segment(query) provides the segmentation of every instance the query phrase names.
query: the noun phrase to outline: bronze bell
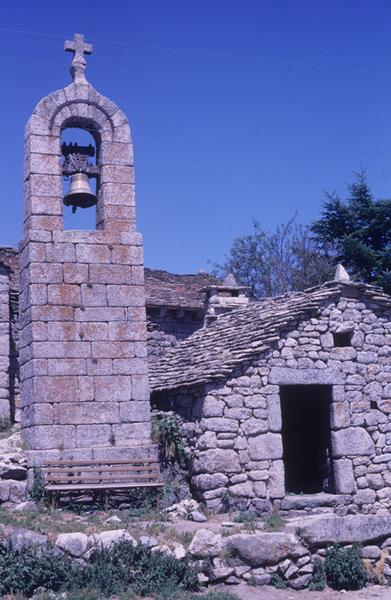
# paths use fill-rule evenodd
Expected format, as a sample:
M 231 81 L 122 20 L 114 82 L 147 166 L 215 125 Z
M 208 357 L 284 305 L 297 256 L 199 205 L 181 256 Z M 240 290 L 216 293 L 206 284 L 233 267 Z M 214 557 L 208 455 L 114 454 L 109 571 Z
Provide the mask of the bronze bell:
M 97 202 L 97 198 L 90 188 L 88 176 L 84 173 L 79 172 L 71 176 L 70 186 L 68 191 L 63 200 L 65 206 L 72 206 L 72 212 L 75 213 L 77 208 L 88 208 L 95 205 Z

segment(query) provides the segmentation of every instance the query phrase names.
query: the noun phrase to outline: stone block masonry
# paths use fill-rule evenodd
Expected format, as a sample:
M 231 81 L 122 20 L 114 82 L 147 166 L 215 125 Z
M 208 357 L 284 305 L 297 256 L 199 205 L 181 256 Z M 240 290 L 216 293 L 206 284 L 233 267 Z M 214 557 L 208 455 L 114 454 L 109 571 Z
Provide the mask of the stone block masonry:
M 192 484 L 194 492 L 212 510 L 222 510 L 228 505 L 263 513 L 278 509 L 285 514 L 332 510 L 340 514 L 359 512 L 387 516 L 391 506 L 391 363 L 391 299 L 374 288 L 353 283 L 344 285 L 331 284 L 327 287 L 289 295 L 252 304 L 246 309 L 220 317 L 212 324 L 175 348 L 150 366 L 152 389 L 157 389 L 151 400 L 161 409 L 173 409 L 184 419 L 183 429 L 192 462 Z M 319 472 L 316 491 L 288 488 L 293 482 L 288 477 L 293 449 L 300 448 L 300 464 L 294 472 L 296 488 L 303 483 L 298 479 L 309 463 L 310 452 L 302 452 L 301 439 L 319 439 L 324 435 L 324 448 L 318 447 L 316 470 L 311 471 L 311 483 Z M 309 419 L 299 403 L 309 388 L 312 402 L 306 408 L 316 407 L 315 418 Z M 290 402 L 301 420 L 290 420 L 283 409 Z M 323 390 L 328 392 L 328 412 L 320 413 Z M 230 347 L 236 350 L 234 367 L 228 363 Z M 193 386 L 181 384 L 182 370 L 188 379 L 192 378 Z M 256 336 L 262 337 L 263 351 L 257 354 Z M 345 334 L 345 346 L 336 346 L 339 334 Z M 300 301 L 312 310 L 300 312 L 296 310 Z M 269 326 L 272 331 L 270 343 L 266 343 Z M 291 429 L 301 434 L 289 439 Z M 244 338 L 246 343 L 242 350 L 237 351 Z M 253 347 L 256 351 L 250 356 L 247 350 Z M 292 395 L 286 396 L 287 387 Z
M 37 464 L 41 458 L 58 456 L 95 458 L 106 448 L 114 459 L 117 453 L 143 447 L 149 452 L 156 452 L 150 441 L 149 390 L 147 372 L 147 339 L 144 289 L 140 273 L 143 269 L 142 237 L 135 231 L 133 156 L 129 127 L 125 116 L 113 103 L 96 92 L 83 77 L 64 89 L 53 93 L 39 103 L 26 127 L 25 146 L 25 192 L 24 237 L 20 247 L 20 359 L 22 426 L 24 440 L 34 457 L 29 462 Z M 88 129 L 97 141 L 100 183 L 96 213 L 97 230 L 93 231 L 63 231 L 60 141 L 61 130 L 69 126 Z

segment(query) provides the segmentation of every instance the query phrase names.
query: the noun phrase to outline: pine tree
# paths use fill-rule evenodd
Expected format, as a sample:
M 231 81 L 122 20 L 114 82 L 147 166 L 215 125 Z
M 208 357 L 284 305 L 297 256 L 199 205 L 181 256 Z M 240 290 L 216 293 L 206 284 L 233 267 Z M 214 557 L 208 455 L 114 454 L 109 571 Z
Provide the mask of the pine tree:
M 336 194 L 329 194 L 325 203 L 321 218 L 312 223 L 311 230 L 315 234 L 320 246 L 326 254 L 334 258 L 335 262 L 342 262 L 345 267 L 356 279 L 382 286 L 387 292 L 391 294 L 391 200 L 387 199 L 374 200 L 369 188 L 367 181 L 366 173 L 363 171 L 357 174 L 357 181 L 348 186 L 349 198 L 344 201 Z

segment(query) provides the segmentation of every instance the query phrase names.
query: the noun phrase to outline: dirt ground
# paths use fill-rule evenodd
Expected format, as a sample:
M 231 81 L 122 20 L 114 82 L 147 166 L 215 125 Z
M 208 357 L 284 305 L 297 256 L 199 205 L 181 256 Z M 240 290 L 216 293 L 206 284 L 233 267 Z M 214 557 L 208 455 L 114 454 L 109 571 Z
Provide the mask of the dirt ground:
M 296 591 L 287 589 L 281 590 L 268 586 L 254 587 L 243 584 L 236 586 L 227 586 L 225 589 L 237 594 L 241 600 L 338 600 L 391 600 L 391 587 L 375 586 L 368 587 L 358 591 L 349 591 L 351 592 L 341 591 L 325 590 L 322 592 L 315 592 L 306 590 Z

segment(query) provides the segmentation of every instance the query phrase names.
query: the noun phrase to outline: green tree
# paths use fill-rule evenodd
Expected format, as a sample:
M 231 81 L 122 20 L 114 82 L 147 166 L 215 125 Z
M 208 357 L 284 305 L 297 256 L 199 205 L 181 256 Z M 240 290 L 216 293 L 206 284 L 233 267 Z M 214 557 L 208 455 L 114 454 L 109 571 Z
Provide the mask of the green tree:
M 365 171 L 356 174 L 357 179 L 354 183 L 348 186 L 349 196 L 344 202 L 337 194 L 328 194 L 323 210 L 321 218 L 312 223 L 311 229 L 324 253 L 330 257 L 336 262 L 341 262 L 354 278 L 370 283 L 374 283 L 381 286 L 389 293 L 391 292 L 391 200 L 387 199 L 374 200 L 369 188 Z
M 253 221 L 253 229 L 251 233 L 234 240 L 229 252 L 222 264 L 214 264 L 215 275 L 222 276 L 232 272 L 240 284 L 249 286 L 253 297 L 258 298 L 278 295 L 294 290 L 301 290 L 321 283 L 332 278 L 333 268 L 331 260 L 320 252 L 308 227 L 296 224 L 293 217 L 287 224 L 279 225 L 274 232 L 265 231 L 257 221 Z

